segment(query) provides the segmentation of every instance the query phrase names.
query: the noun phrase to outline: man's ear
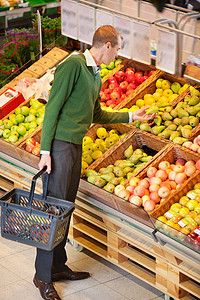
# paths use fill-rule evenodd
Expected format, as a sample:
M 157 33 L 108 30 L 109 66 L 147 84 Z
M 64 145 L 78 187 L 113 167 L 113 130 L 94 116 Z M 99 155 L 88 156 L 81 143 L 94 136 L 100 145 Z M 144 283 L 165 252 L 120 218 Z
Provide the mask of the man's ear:
M 109 42 L 108 42 L 105 44 L 107 49 L 109 49 L 111 47 L 111 43 Z

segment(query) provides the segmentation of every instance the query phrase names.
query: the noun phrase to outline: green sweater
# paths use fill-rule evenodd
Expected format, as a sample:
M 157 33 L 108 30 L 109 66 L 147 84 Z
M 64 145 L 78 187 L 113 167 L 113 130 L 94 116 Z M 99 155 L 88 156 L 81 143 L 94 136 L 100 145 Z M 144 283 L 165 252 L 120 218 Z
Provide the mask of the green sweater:
M 54 80 L 51 90 L 49 100 L 46 106 L 42 130 L 41 143 L 41 150 L 51 151 L 51 142 L 54 138 L 59 140 L 71 142 L 77 144 L 81 144 L 84 136 L 92 123 L 106 124 L 113 123 L 128 123 L 129 119 L 129 114 L 126 112 L 107 112 L 101 109 L 99 92 L 101 88 L 101 79 L 99 73 L 95 75 L 92 67 L 86 65 L 86 60 L 84 55 L 81 53 L 76 55 L 72 55 L 56 68 Z

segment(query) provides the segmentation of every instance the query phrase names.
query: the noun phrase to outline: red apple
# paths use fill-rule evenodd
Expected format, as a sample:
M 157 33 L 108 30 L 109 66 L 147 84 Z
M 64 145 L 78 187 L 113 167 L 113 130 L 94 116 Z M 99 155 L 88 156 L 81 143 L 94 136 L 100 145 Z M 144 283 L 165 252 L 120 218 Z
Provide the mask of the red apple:
M 185 168 L 189 166 L 194 166 L 195 165 L 195 161 L 191 160 L 187 161 L 185 164 Z
M 166 170 L 170 167 L 170 163 L 167 161 L 163 161 L 159 163 L 158 168 L 161 170 Z
M 158 170 L 154 167 L 149 167 L 147 171 L 147 175 L 149 178 L 154 177 L 155 177 L 155 175 L 157 171 Z
M 136 85 L 133 83 L 129 83 L 128 88 L 127 86 L 127 91 L 131 90 L 135 90 L 136 89 Z
M 133 72 L 132 74 L 128 74 L 126 75 L 126 79 L 129 84 L 133 82 L 135 82 L 136 77 L 135 76 Z M 126 74 L 126 73 L 125 72 L 125 74 Z
M 189 177 L 191 177 L 196 171 L 196 167 L 194 166 L 189 166 L 185 168 L 185 174 Z
M 131 94 L 133 93 L 134 89 L 129 89 L 128 91 L 127 89 L 125 96 L 127 97 Z
M 178 184 L 183 184 L 187 178 L 187 175 L 184 173 L 178 173 L 175 178 L 175 182 Z
M 154 210 L 155 208 L 155 202 L 152 200 L 147 200 L 149 201 L 145 201 L 144 205 L 144 209 L 148 212 L 150 212 Z
M 158 170 L 155 175 L 155 176 L 159 178 L 163 181 L 167 179 L 168 177 L 167 173 L 165 172 L 167 171 L 162 170 Z
M 127 201 L 128 201 L 128 200 L 130 196 L 130 192 L 128 190 L 124 189 L 120 189 L 117 196 L 118 196 L 122 198 Z
M 185 168 L 185 166 L 181 165 L 176 165 L 173 167 L 173 171 L 177 173 L 181 173 L 184 172 Z
M 115 77 L 118 82 L 122 82 L 124 80 L 125 74 L 122 70 L 119 70 L 119 71 L 115 73 Z
M 175 163 L 175 165 L 179 165 L 184 166 L 186 162 L 186 160 L 181 158 L 178 158 Z
M 145 201 L 146 201 L 150 200 L 150 196 L 148 195 L 144 195 L 142 198 L 142 205 L 144 206 Z
M 160 186 L 157 184 L 152 184 L 151 186 L 150 184 L 149 191 L 152 192 L 157 192 L 159 190 Z
M 155 203 L 159 203 L 160 202 L 160 198 L 157 191 L 153 192 L 151 192 L 149 196 L 151 198 L 149 199 L 155 202 Z
M 146 189 L 149 188 L 149 180 L 148 182 L 147 178 L 145 178 L 141 180 L 140 181 L 138 184 L 138 186 L 142 186 Z
M 30 144 L 26 145 L 26 149 L 25 147 L 26 151 L 31 152 L 33 151 L 31 150 L 33 150 L 35 146 L 33 144 L 29 143 Z
M 118 194 L 121 189 L 125 189 L 124 185 L 120 185 L 120 184 L 116 186 L 114 190 L 114 194 L 118 196 Z
M 109 89 L 112 90 L 113 90 L 119 86 L 120 85 L 116 82 L 111 83 L 109 85 Z
M 132 195 L 134 191 L 135 187 L 130 185 L 126 187 L 126 191 L 127 189 L 130 193 Z
M 125 76 L 127 76 L 131 74 L 134 74 L 135 73 L 135 69 L 131 67 L 127 68 L 125 72 Z
M 27 138 L 26 141 L 26 145 L 32 144 L 33 145 L 37 144 L 36 143 L 36 140 L 33 138 Z
M 115 87 L 113 91 L 114 92 L 118 92 L 120 95 L 121 97 L 122 91 L 122 90 L 120 86 L 116 87 Z
M 134 190 L 134 195 L 141 197 L 145 195 L 145 188 L 142 186 L 136 186 Z
M 170 182 L 168 178 L 167 180 L 166 180 L 162 182 L 161 181 L 160 187 L 164 187 L 162 186 L 169 188 L 167 189 L 171 190 Z
M 123 92 L 126 92 L 127 91 L 128 83 L 127 81 L 124 81 L 119 84 L 121 85 L 119 85 Z
M 114 91 L 111 93 L 111 100 L 115 100 L 116 101 L 120 98 L 120 94 L 118 92 Z
M 139 196 L 133 195 L 132 194 L 129 198 L 130 203 L 137 205 L 137 206 L 141 206 L 142 204 L 142 200 Z
M 113 76 L 109 77 L 108 76 L 107 82 L 108 80 L 108 84 L 115 83 L 117 83 L 117 79 Z
M 195 165 L 196 169 L 199 170 L 200 170 L 200 159 L 198 160 L 197 161 Z
M 155 184 L 160 185 L 160 184 L 162 181 L 160 178 L 156 177 L 151 177 L 149 180 L 150 185 L 151 185 Z
M 38 145 L 34 147 L 32 151 L 32 154 L 39 156 L 40 152 L 40 145 Z
M 160 187 L 160 189 L 158 191 L 158 193 L 159 197 L 164 198 L 168 197 L 170 194 L 170 189 L 165 186 L 164 186 Z

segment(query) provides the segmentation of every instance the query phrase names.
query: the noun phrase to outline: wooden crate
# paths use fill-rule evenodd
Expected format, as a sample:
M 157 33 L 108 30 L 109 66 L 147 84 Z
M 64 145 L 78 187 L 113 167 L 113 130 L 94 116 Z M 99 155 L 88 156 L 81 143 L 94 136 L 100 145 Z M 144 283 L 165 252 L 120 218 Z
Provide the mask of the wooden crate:
M 60 62 L 61 61 L 69 55 L 70 54 L 66 51 L 64 51 L 64 50 L 57 47 L 54 47 L 53 49 L 49 51 L 46 55 L 46 57 L 50 57 L 49 56 L 54 58 Z
M 146 88 L 153 79 L 159 77 L 159 74 L 163 72 L 164 71 L 157 70 L 154 66 L 143 64 L 145 63 L 138 62 L 131 59 L 124 59 L 122 63 L 122 64 L 119 65 L 104 77 L 102 81 L 102 88 L 106 89 L 108 86 L 108 78 L 112 77 L 117 71 L 121 70 L 125 71 L 127 68 L 132 67 L 137 70 L 148 71 L 146 70 L 153 71 L 155 72 L 147 79 L 141 84 L 127 97 L 118 105 L 114 108 L 118 110 L 119 109 L 125 107 L 127 107 L 122 104 L 128 102 L 137 95 L 138 92 Z
M 193 297 L 200 298 L 200 267 L 198 263 L 191 258 L 186 258 L 179 252 L 173 251 L 166 246 L 164 247 L 155 242 L 152 237 L 116 217 L 101 210 L 83 200 L 75 199 L 76 208 L 72 216 L 69 234 L 69 238 L 80 245 L 110 262 L 154 287 L 175 299 L 194 299 Z
M 37 127 L 37 128 L 29 134 L 27 135 L 23 138 L 19 140 L 15 143 L 13 144 L 17 146 L 19 145 L 28 138 L 29 138 L 31 134 L 41 129 L 42 128 L 42 124 L 38 126 Z M 30 107 L 30 100 L 32 99 L 27 99 L 29 100 L 26 100 L 18 106 L 18 107 L 22 108 L 20 107 L 24 106 Z M 15 109 L 13 110 L 7 115 L 3 118 L 2 119 L 3 122 L 4 120 L 9 118 L 9 116 L 15 112 Z M 38 99 L 39 102 L 46 104 L 46 101 L 42 99 Z
M 155 76 L 153 74 L 151 81 L 149 82 L 150 81 L 146 82 L 145 80 L 144 84 L 137 94 L 134 95 L 124 99 L 116 108 L 117 109 L 125 108 L 130 108 L 135 104 L 138 99 L 143 99 L 145 94 L 153 94 L 156 90 L 156 83 L 157 79 L 162 78 L 166 80 L 168 80 L 172 83 L 174 82 L 178 82 L 182 85 L 183 85 L 189 82 L 185 79 L 162 71 L 159 71 L 159 73 L 156 73 Z M 181 101 L 189 91 L 189 88 L 187 89 L 173 101 L 172 106 L 173 106 L 178 102 L 176 101 Z
M 153 144 L 152 141 L 152 136 L 149 134 L 140 130 L 141 131 L 134 131 L 136 130 L 131 131 L 129 126 L 129 133 L 121 140 L 117 143 L 115 144 L 108 150 L 97 160 L 89 167 L 89 169 L 93 169 L 98 172 L 99 170 L 100 169 L 106 167 L 111 164 L 114 164 L 115 161 L 119 159 L 121 160 L 126 159 L 124 152 L 131 144 L 133 148 L 133 150 L 134 150 L 142 148 L 146 149 L 151 152 L 155 153 L 159 152 L 158 156 L 164 151 L 165 147 L 168 143 L 167 141 L 163 139 L 155 138 Z M 150 164 L 150 162 L 149 161 L 142 169 L 135 173 L 135 176 Z M 152 159 L 156 159 L 157 155 L 156 155 Z M 152 150 L 154 151 L 150 151 L 150 149 Z
M 196 163 L 200 156 L 196 153 L 190 150 L 184 148 L 180 146 L 175 146 L 171 145 L 171 147 L 166 148 L 161 155 L 154 160 L 149 166 L 152 166 L 158 168 L 159 163 L 162 161 L 167 161 L 171 164 L 174 164 L 177 159 L 180 158 L 185 159 L 186 161 L 190 160 L 194 160 Z M 163 204 L 156 204 L 156 206 L 155 210 L 150 213 L 153 217 L 155 211 L 161 211 L 163 205 L 169 201 L 169 198 L 174 197 L 179 194 L 183 186 L 182 184 L 175 192 L 171 193 L 169 197 L 166 198 L 164 202 L 161 203 Z M 147 169 L 143 169 L 137 177 L 141 179 L 147 177 L 146 172 L 147 174 Z M 189 179 L 187 179 L 184 184 L 187 185 Z

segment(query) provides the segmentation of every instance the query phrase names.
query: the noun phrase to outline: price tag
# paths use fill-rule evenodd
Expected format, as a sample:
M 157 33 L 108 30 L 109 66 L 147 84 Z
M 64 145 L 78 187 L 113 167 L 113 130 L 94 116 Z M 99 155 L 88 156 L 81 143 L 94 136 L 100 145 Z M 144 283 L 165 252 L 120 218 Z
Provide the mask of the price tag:
M 119 31 L 123 38 L 123 40 L 121 43 L 121 48 L 119 51 L 119 55 L 129 58 L 131 57 L 131 21 L 125 18 L 120 17 L 116 16 L 115 15 L 114 20 L 115 28 Z
M 96 10 L 96 29 L 100 27 L 100 26 L 107 25 L 113 25 L 113 18 L 112 14 L 104 12 L 105 11 L 100 10 Z
M 133 42 L 132 55 L 131 57 L 135 60 L 148 64 L 150 64 L 150 42 L 149 38 L 150 34 L 150 27 L 151 26 L 136 22 L 133 22 Z
M 83 42 L 91 45 L 92 41 L 92 39 L 95 29 L 95 10 L 94 8 L 79 4 L 79 12 L 78 16 L 79 24 L 79 40 Z
M 77 40 L 78 39 L 77 28 L 77 3 L 76 3 L 72 1 L 65 0 L 61 1 L 61 27 L 62 35 L 64 35 L 72 38 Z
M 177 36 L 175 33 L 163 31 L 164 30 L 158 30 L 157 50 L 156 65 L 156 67 L 161 69 L 172 74 L 174 74 L 176 70 L 176 62 L 177 42 Z

